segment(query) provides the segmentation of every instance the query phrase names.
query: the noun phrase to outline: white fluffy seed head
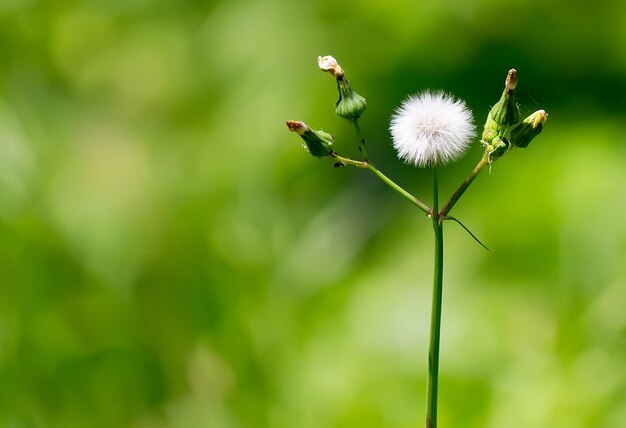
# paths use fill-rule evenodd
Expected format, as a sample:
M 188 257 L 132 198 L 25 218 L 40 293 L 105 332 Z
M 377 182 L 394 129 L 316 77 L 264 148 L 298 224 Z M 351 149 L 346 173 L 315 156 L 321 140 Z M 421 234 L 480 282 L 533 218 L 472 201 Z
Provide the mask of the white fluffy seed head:
M 467 107 L 464 101 L 456 99 L 452 96 L 440 91 L 435 92 L 426 91 L 407 98 L 393 114 L 390 127 L 393 143 L 399 158 L 408 163 L 421 167 L 432 165 L 441 165 L 457 159 L 463 154 L 469 145 L 469 141 L 475 134 L 475 127 L 471 111 Z

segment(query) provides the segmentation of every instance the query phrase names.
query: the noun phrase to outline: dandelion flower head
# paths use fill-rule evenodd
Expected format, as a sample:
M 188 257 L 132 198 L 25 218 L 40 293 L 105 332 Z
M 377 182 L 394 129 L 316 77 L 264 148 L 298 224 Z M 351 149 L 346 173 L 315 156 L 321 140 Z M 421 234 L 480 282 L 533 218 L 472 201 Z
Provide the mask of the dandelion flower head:
M 408 163 L 421 167 L 432 165 L 441 165 L 457 159 L 463 154 L 469 145 L 469 141 L 475 134 L 475 128 L 472 115 L 465 102 L 443 92 L 426 91 L 407 98 L 393 114 L 390 127 L 393 143 L 399 158 Z

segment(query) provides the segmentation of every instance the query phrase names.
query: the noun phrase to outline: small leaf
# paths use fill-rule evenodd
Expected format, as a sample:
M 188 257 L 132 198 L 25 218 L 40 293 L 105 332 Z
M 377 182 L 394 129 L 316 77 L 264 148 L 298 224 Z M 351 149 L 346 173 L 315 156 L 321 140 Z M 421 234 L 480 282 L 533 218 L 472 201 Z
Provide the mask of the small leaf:
M 443 219 L 446 220 L 452 220 L 460 225 L 473 239 L 485 249 L 491 252 L 495 253 L 495 252 L 482 243 L 465 225 L 456 218 L 451 216 L 447 216 Z

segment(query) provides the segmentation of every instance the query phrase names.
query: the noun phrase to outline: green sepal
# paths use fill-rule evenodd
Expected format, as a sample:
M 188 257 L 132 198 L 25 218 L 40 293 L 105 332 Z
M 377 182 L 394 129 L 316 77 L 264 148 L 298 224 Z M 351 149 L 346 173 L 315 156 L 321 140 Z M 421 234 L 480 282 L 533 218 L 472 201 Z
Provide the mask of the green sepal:
M 320 130 L 314 130 L 309 128 L 309 129 L 300 135 L 305 142 L 306 147 L 311 154 L 312 155 L 319 158 L 330 156 L 332 153 L 332 146 L 334 142 L 332 135 Z
M 509 149 L 511 146 L 507 139 L 503 137 L 497 137 L 493 138 L 492 142 L 487 147 L 487 152 L 489 156 L 489 160 L 492 161 L 496 160 L 503 156 Z
M 339 94 L 339 99 L 336 104 L 336 114 L 344 119 L 351 120 L 358 119 L 366 109 L 367 105 L 366 99 L 353 90 L 349 81 L 343 75 L 337 77 L 337 82 Z

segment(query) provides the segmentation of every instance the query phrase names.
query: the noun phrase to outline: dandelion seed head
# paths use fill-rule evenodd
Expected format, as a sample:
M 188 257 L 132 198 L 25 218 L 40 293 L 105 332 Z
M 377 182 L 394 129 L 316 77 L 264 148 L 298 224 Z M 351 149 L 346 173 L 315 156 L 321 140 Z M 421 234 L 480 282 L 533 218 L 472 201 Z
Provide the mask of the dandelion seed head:
M 469 144 L 469 140 L 475 135 L 475 127 L 472 114 L 465 102 L 443 92 L 426 91 L 407 98 L 393 114 L 390 127 L 393 143 L 399 158 L 406 162 L 420 167 L 445 164 L 457 159 L 465 152 Z

